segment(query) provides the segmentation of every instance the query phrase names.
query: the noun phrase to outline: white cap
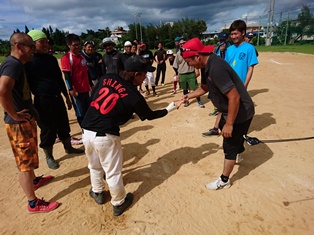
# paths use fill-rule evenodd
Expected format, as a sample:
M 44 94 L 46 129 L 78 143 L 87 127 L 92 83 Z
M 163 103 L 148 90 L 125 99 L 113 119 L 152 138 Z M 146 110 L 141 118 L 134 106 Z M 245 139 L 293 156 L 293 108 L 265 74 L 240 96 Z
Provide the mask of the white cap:
M 173 53 L 173 51 L 171 50 L 167 50 L 167 54 L 170 55 L 174 54 Z
M 129 41 L 127 41 L 124 43 L 124 47 L 128 46 L 132 46 L 132 43 Z
M 116 44 L 110 39 L 112 38 L 104 38 L 102 41 L 103 46 L 108 45 L 106 44 L 111 44 L 115 46 Z

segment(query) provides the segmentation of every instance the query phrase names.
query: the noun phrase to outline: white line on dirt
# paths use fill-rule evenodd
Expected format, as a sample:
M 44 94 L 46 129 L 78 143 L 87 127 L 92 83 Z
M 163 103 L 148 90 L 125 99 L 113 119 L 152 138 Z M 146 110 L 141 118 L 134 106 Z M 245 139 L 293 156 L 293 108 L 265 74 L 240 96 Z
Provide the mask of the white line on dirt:
M 281 65 L 283 64 L 272 59 L 270 59 L 270 61 L 277 64 Z
M 281 65 L 291 65 L 294 63 L 281 63 L 272 59 L 270 59 L 270 61 L 276 64 Z

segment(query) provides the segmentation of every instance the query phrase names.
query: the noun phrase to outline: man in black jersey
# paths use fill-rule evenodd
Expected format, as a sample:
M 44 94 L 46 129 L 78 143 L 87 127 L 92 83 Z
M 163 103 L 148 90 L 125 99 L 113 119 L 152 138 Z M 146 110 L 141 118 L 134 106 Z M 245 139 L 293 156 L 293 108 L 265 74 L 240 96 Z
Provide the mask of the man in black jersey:
M 102 55 L 99 53 L 95 51 L 95 44 L 93 41 L 89 40 L 88 40 L 84 42 L 83 46 L 83 50 L 81 53 L 81 54 L 86 60 L 86 61 L 88 68 L 88 75 L 90 82 L 92 85 L 93 87 L 98 81 L 98 80 L 102 75 L 102 65 L 101 67 L 102 59 Z
M 61 93 L 64 96 L 69 110 L 73 107 L 64 82 L 60 68 L 57 59 L 48 53 L 48 40 L 45 34 L 39 30 L 31 30 L 27 34 L 32 37 L 36 46 L 35 52 L 33 57 L 33 61 L 25 64 L 25 69 L 29 85 L 34 97 L 34 104 L 39 114 L 39 119 L 37 122 L 41 130 L 40 137 L 41 142 L 39 146 L 42 148 L 46 156 L 46 161 L 49 168 L 54 169 L 58 168 L 59 166 L 58 162 L 54 160 L 53 151 L 53 147 L 57 135 L 62 142 L 66 153 L 74 154 L 72 153 L 80 154 L 85 152 L 81 149 L 76 149 L 72 147 L 71 142 L 69 121 L 67 111 Z
M 150 83 L 153 91 L 153 95 L 157 97 L 158 97 L 158 94 L 156 92 L 155 85 L 155 81 L 154 76 L 152 72 L 147 72 L 146 74 L 146 78 L 143 83 L 144 83 L 146 90 L 146 95 L 149 95 L 150 93 L 148 85 L 148 81 Z M 149 50 L 147 49 L 146 44 L 142 43 L 140 46 L 140 56 L 144 59 L 151 65 L 152 65 L 154 60 L 153 53 Z
M 132 43 L 130 41 L 126 41 L 124 44 L 124 53 L 122 55 L 123 64 L 124 64 L 126 60 L 130 57 L 136 53 L 133 53 L 132 50 Z
M 223 138 L 223 148 L 225 157 L 223 170 L 221 176 L 210 183 L 206 184 L 207 189 L 215 190 L 225 188 L 229 188 L 231 185 L 229 177 L 233 169 L 236 162 L 236 156 L 240 153 L 245 152 L 243 135 L 246 135 L 255 112 L 253 102 L 238 75 L 225 60 L 213 53 L 214 47 L 212 46 L 204 46 L 198 38 L 193 38 L 183 45 L 182 50 L 182 56 L 189 65 L 199 69 L 205 68 L 205 76 L 202 77 L 202 83 L 200 87 L 193 92 L 185 95 L 182 98 L 182 102 L 185 102 L 192 98 L 194 98 L 209 92 L 212 101 L 218 111 L 222 113 L 222 117 L 219 124 Z
M 123 59 L 122 54 L 118 51 L 114 49 L 114 47 L 116 44 L 109 38 L 105 38 L 102 45 L 105 50 L 106 50 L 106 54 L 104 54 L 102 59 L 103 73 L 104 74 L 112 73 L 119 74 L 119 72 L 123 70 Z
M 135 87 L 142 83 L 146 76 L 146 72 L 152 72 L 156 69 L 150 65 L 146 60 L 137 55 L 134 55 L 127 59 L 124 66 L 125 70 L 121 71 L 119 75 L 115 74 L 107 74 L 102 77 L 96 85 L 92 93 L 90 106 L 84 119 L 82 124 L 83 140 L 89 164 L 91 182 L 92 186 L 89 192 L 90 196 L 99 204 L 104 204 L 105 200 L 104 195 L 104 187 L 103 176 L 105 172 L 107 182 L 111 196 L 111 202 L 113 206 L 113 211 L 115 216 L 119 216 L 132 204 L 133 198 L 132 193 L 126 194 L 122 178 L 122 168 L 123 164 L 122 149 L 120 137 L 120 130 L 119 126 L 125 123 L 131 118 L 133 113 L 136 113 L 142 121 L 146 120 L 151 120 L 163 117 L 176 108 L 175 103 L 170 103 L 166 109 L 152 111 L 144 98 Z

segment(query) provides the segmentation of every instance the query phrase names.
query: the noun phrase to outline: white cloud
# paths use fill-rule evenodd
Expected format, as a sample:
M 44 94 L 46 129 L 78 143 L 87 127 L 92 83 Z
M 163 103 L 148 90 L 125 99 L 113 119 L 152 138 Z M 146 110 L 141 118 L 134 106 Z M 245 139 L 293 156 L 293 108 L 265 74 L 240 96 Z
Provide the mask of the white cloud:
M 91 29 L 96 31 L 108 27 L 112 30 L 118 26 L 127 29 L 129 24 L 134 24 L 134 13 L 142 13 L 141 18 L 142 25 L 146 25 L 150 23 L 156 25 L 162 22 L 168 22 L 180 20 L 186 17 L 193 19 L 201 19 L 205 20 L 208 26 L 208 31 L 219 31 L 222 26 L 229 25 L 235 19 L 243 18 L 247 15 L 248 22 L 257 22 L 260 15 L 264 24 L 267 19 L 267 14 L 269 5 L 269 1 L 261 0 L 254 1 L 248 0 L 236 1 L 238 0 L 222 0 L 218 2 L 213 2 L 201 0 L 186 1 L 178 0 L 160 0 L 156 1 L 140 0 L 120 0 L 112 1 L 94 0 L 90 1 L 82 0 L 55 0 L 51 1 L 43 0 L 34 0 L 30 1 L 20 0 L 1 0 L 0 29 L 0 38 L 7 40 L 16 28 L 24 31 L 25 24 L 30 29 L 39 29 L 50 26 L 73 33 L 79 34 L 86 31 L 86 29 Z M 295 10 L 300 9 L 302 4 L 313 5 L 312 0 L 283 0 L 276 1 L 275 10 L 278 19 L 280 11 L 288 12 L 288 10 Z

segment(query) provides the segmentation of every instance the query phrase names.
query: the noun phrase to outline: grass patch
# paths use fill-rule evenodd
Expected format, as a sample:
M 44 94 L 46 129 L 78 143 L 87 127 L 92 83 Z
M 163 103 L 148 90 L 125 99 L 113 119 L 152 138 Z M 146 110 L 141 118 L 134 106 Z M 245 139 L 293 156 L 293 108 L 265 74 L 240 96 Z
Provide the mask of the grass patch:
M 301 53 L 310 54 L 314 54 L 314 45 L 310 44 L 305 44 L 307 45 L 283 45 L 265 46 L 256 46 L 256 48 L 258 51 L 259 52 L 290 52 Z

